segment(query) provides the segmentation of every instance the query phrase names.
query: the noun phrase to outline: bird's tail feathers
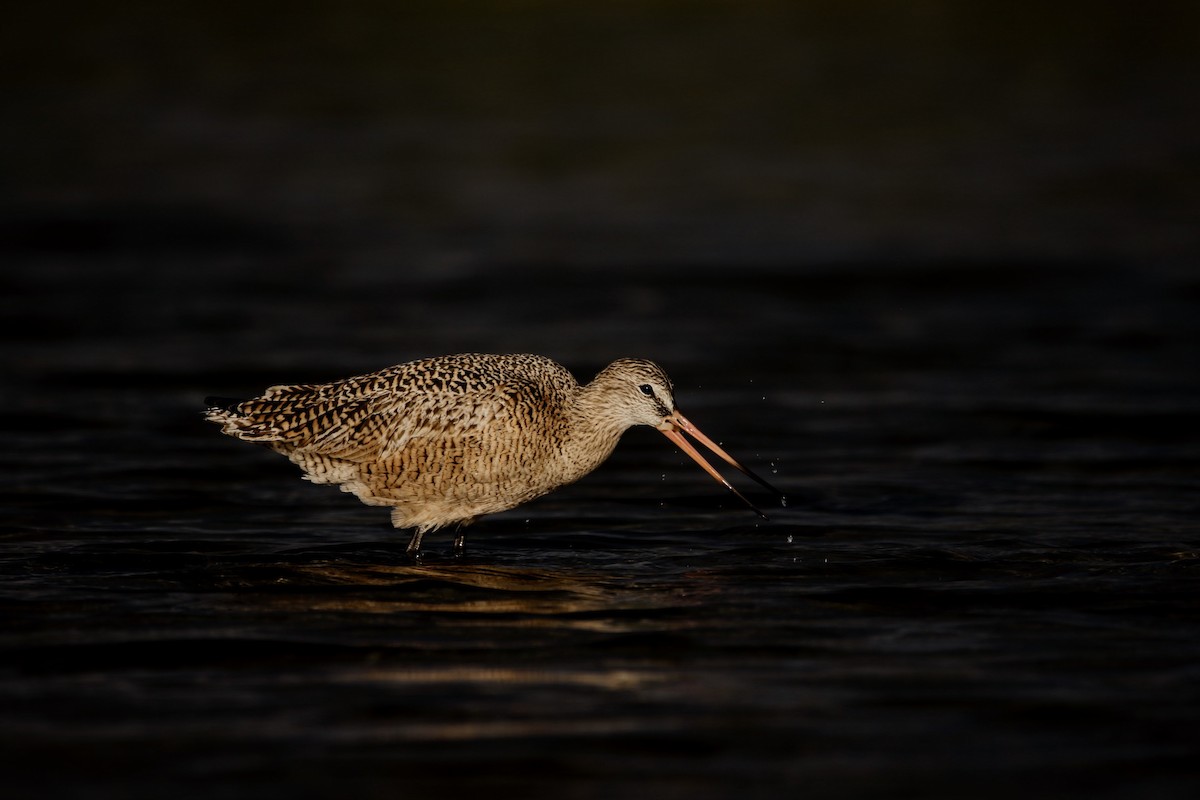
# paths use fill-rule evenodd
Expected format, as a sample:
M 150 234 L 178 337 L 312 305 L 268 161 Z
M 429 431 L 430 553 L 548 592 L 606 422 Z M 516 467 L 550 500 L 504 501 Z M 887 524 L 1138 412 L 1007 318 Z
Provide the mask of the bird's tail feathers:
M 221 426 L 222 433 L 247 441 L 268 442 L 279 441 L 285 433 L 277 427 L 266 423 L 260 418 L 245 413 L 240 407 L 244 401 L 222 397 L 208 397 L 205 401 L 207 408 L 203 413 L 207 420 Z

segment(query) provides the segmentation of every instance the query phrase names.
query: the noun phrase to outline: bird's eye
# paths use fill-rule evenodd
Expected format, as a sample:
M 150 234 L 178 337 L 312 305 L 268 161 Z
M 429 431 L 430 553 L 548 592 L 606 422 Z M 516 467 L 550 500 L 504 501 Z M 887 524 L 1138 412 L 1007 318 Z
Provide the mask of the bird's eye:
M 653 397 L 654 395 L 653 388 L 648 384 L 643 384 L 638 387 L 640 392 L 644 395 L 648 397 Z

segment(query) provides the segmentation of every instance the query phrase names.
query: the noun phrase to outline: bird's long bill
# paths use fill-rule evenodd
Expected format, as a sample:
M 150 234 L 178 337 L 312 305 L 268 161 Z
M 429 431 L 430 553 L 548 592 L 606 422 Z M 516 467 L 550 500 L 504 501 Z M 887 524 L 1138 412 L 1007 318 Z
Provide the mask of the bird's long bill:
M 783 499 L 782 492 L 742 465 L 705 435 L 681 414 L 677 411 L 664 419 L 663 424 L 656 428 L 688 455 L 710 475 L 734 494 L 759 515 L 765 519 L 766 515 L 749 501 L 718 472 L 681 433 L 686 432 L 726 462 Z

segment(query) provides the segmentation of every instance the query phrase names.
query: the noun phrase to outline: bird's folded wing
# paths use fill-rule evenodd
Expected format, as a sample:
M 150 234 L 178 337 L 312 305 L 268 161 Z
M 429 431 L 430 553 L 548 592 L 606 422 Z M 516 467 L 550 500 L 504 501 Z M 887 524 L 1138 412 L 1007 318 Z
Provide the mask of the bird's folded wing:
M 386 461 L 403 450 L 411 440 L 477 441 L 482 437 L 497 433 L 510 425 L 518 399 L 519 390 L 509 384 L 494 384 L 454 393 L 424 392 L 392 396 L 377 405 L 373 415 L 364 425 L 370 427 L 377 426 L 378 436 L 373 431 L 371 439 L 380 443 L 374 456 Z
M 337 384 L 274 386 L 261 397 L 237 405 L 232 420 L 241 438 L 272 443 L 293 451 L 302 451 L 350 461 L 389 460 L 413 440 L 474 439 L 486 431 L 511 425 L 522 388 L 519 383 L 500 383 L 454 391 L 442 391 L 393 385 L 368 388 L 350 383 Z

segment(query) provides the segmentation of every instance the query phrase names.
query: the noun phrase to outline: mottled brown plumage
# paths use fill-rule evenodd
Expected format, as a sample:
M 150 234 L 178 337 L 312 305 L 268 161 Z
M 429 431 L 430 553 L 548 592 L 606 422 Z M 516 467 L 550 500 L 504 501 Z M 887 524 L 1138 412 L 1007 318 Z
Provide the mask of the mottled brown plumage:
M 311 482 L 337 485 L 369 505 L 390 506 L 393 526 L 414 529 L 408 552 L 417 554 L 424 533 L 451 524 L 465 525 L 481 515 L 507 510 L 580 478 L 600 465 L 612 452 L 623 432 L 635 424 L 651 425 L 664 432 L 732 490 L 678 433 L 685 429 L 733 465 L 746 470 L 697 431 L 675 409 L 671 381 L 657 364 L 639 359 L 616 360 L 583 387 L 562 366 L 543 356 L 465 354 L 423 359 L 331 383 L 271 386 L 261 397 L 208 408 L 205 416 L 235 438 L 267 444 L 299 466 Z M 462 550 L 462 532 L 455 539 L 456 550 Z

